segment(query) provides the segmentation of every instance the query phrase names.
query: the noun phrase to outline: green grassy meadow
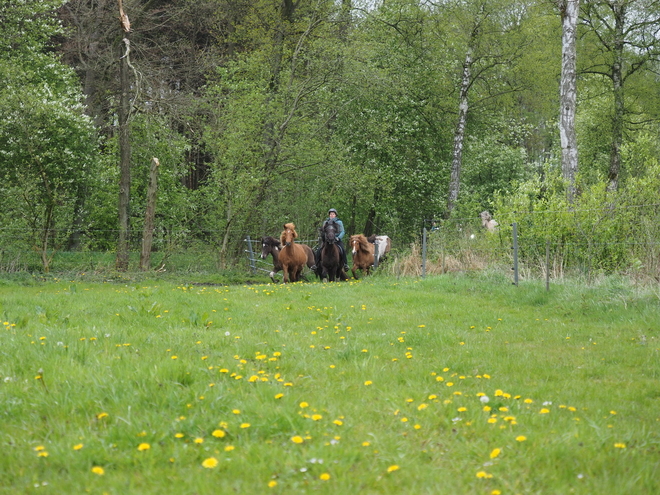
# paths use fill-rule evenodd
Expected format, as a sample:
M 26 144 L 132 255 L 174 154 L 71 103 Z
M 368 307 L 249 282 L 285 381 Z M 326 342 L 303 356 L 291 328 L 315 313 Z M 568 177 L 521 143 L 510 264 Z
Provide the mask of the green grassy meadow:
M 513 286 L 508 279 L 494 275 L 455 274 L 421 279 L 379 276 L 345 283 L 208 285 L 158 280 L 118 283 L 54 280 L 24 284 L 0 282 L 0 493 L 187 494 L 219 493 L 436 494 L 651 494 L 660 492 L 660 299 L 657 289 L 641 289 L 615 279 L 592 286 L 569 282 L 546 289 L 540 282 Z

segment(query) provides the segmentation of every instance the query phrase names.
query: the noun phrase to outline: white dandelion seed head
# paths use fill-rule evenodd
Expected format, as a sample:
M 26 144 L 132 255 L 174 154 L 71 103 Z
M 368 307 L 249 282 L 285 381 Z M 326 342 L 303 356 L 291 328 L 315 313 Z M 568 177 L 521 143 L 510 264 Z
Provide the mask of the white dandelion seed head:
M 484 403 L 485 404 L 489 402 L 489 397 L 485 395 L 480 397 L 480 402 Z

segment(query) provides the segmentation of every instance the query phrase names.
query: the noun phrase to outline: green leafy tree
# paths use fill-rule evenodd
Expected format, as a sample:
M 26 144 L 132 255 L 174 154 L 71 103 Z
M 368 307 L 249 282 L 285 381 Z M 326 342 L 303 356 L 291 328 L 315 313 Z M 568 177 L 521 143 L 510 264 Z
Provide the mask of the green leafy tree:
M 52 11 L 61 2 L 17 1 L 2 4 L 0 16 L 9 35 L 2 40 L 9 45 L 0 50 L 0 79 L 6 82 L 0 89 L 0 166 L 5 199 L 11 197 L 3 222 L 27 234 L 24 240 L 39 252 L 44 270 L 48 271 L 52 257 L 52 249 L 64 245 L 72 220 L 76 196 L 85 189 L 96 164 L 96 147 L 95 134 L 89 118 L 85 115 L 77 80 L 74 73 L 47 50 L 47 41 L 60 30 Z

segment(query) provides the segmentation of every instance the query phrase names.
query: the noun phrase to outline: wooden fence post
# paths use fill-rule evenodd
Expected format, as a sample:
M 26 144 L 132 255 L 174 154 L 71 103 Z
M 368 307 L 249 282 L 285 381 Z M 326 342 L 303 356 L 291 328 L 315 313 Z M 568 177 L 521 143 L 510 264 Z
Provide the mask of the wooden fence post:
M 140 256 L 140 268 L 143 272 L 149 270 L 150 266 L 151 253 L 153 238 L 154 222 L 157 196 L 158 182 L 158 168 L 160 164 L 158 158 L 152 157 L 147 196 L 147 202 L 145 216 L 141 255 Z

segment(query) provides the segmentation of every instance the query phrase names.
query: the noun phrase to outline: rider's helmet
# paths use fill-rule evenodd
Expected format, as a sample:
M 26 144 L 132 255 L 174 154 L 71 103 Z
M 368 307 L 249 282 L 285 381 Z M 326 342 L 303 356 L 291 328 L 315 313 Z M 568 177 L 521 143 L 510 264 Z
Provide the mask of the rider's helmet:
M 332 208 L 328 210 L 328 214 L 332 213 L 334 212 L 337 216 L 337 210 L 333 208 Z

